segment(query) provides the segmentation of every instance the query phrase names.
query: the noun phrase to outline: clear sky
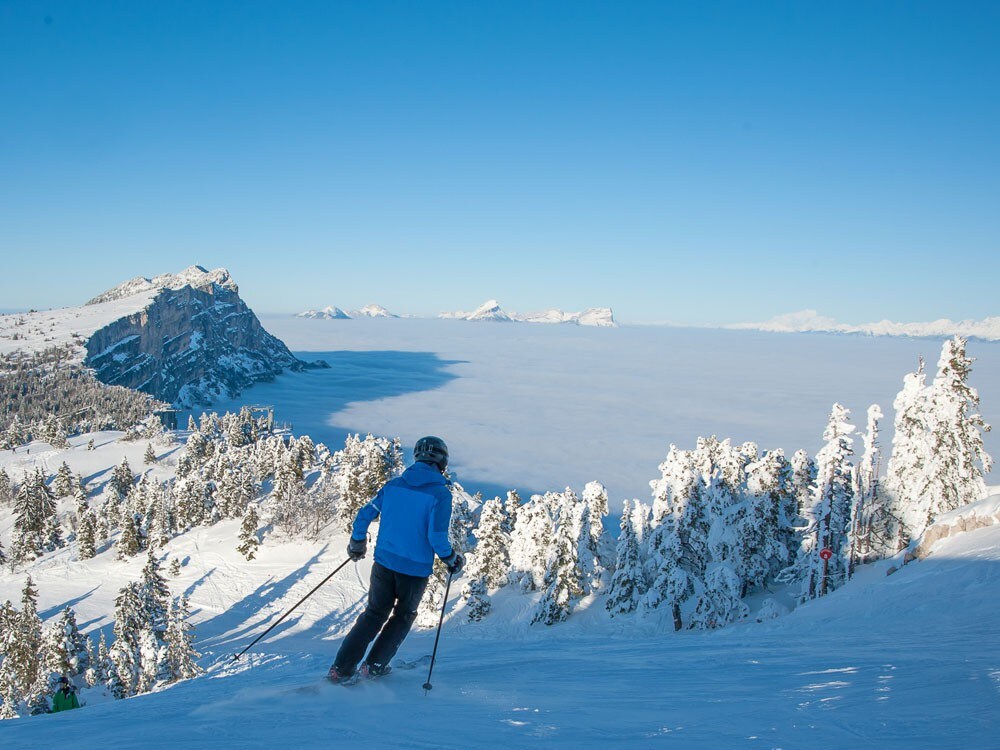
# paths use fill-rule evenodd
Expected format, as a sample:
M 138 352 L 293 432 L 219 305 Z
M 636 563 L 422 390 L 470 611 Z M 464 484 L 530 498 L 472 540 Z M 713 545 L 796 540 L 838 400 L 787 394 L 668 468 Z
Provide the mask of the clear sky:
M 397 312 L 427 314 L 474 307 L 491 297 L 512 311 L 611 305 L 621 321 L 749 322 L 808 307 L 846 322 L 995 316 L 1000 253 L 1000 3 L 994 2 L 420 2 L 24 2 L 0 0 L 0 309 L 74 305 L 127 278 L 180 270 L 191 264 L 228 267 L 257 312 L 295 311 L 332 304 L 347 308 L 375 301 Z

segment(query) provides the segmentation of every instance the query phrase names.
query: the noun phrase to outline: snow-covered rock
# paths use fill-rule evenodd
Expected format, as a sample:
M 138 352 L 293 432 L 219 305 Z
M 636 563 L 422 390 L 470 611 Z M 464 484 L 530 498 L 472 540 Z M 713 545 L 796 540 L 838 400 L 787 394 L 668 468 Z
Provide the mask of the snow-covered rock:
M 0 353 L 41 350 L 60 345 L 72 346 L 73 360 L 92 369 L 102 382 L 140 390 L 177 405 L 204 403 L 223 393 L 233 395 L 257 381 L 269 380 L 286 368 L 298 370 L 305 366 L 282 342 L 267 332 L 239 296 L 238 287 L 226 269 L 207 270 L 197 265 L 178 273 L 133 279 L 102 293 L 81 307 L 0 316 Z

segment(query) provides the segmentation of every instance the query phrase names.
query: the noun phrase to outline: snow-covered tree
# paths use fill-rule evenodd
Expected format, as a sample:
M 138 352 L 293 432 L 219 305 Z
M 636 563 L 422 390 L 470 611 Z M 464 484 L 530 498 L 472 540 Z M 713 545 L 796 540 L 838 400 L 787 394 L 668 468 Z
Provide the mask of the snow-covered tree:
M 943 344 L 936 375 L 930 386 L 924 386 L 922 368 L 904 380 L 904 387 L 896 400 L 896 434 L 893 440 L 893 450 L 887 469 L 886 488 L 893 497 L 895 514 L 902 523 L 903 542 L 918 537 L 937 516 L 979 499 L 985 495 L 984 473 L 992 468 L 992 459 L 985 450 L 983 434 L 991 429 L 978 412 L 979 400 L 978 392 L 967 383 L 973 361 L 966 353 L 966 339 L 957 336 Z
M 253 560 L 259 545 L 258 532 L 260 521 L 256 509 L 253 505 L 249 505 L 243 518 L 239 539 L 240 543 L 236 550 L 243 555 L 247 561 Z
M 802 541 L 795 560 L 781 575 L 782 580 L 789 582 L 796 581 L 801 584 L 800 599 L 805 600 L 825 595 L 830 587 L 838 587 L 846 581 L 850 548 L 850 521 L 855 500 L 852 459 L 854 426 L 848 422 L 849 411 L 839 404 L 834 404 L 824 434 L 825 445 L 816 456 L 817 475 L 812 498 L 812 506 L 806 514 L 808 525 L 803 531 Z M 832 554 L 828 561 L 821 558 L 821 553 L 825 548 Z
M 90 666 L 90 642 L 78 629 L 75 612 L 67 605 L 57 619 L 44 628 L 41 650 L 41 667 L 44 674 L 55 673 L 71 679 L 84 673 Z
M 190 608 L 187 597 L 180 597 L 172 600 L 170 605 L 165 636 L 165 656 L 167 667 L 168 681 L 187 679 L 197 676 L 203 670 L 196 664 L 201 655 L 195 650 L 193 627 L 189 624 Z
M 68 464 L 64 460 L 57 471 L 51 487 L 54 498 L 61 498 L 70 496 L 74 491 L 77 485 L 77 482 Z
M 506 585 L 508 581 L 510 535 L 503 529 L 508 525 L 506 513 L 501 498 L 495 498 L 484 503 L 481 510 L 479 524 L 472 532 L 477 541 L 474 551 L 470 554 L 465 571 L 468 581 L 461 596 L 468 601 L 468 618 L 473 621 L 478 621 L 488 613 L 491 607 L 490 592 Z
M 511 537 L 510 554 L 511 571 L 509 580 L 526 590 L 536 590 L 543 587 L 551 556 L 555 529 L 552 508 L 554 501 L 551 493 L 544 495 L 534 495 L 529 502 L 521 505 L 517 512 Z
M 56 519 L 56 508 L 53 496 L 40 469 L 36 468 L 30 475 L 26 473 L 15 497 L 14 510 L 16 517 L 11 547 L 11 557 L 15 564 L 36 559 L 45 551 L 54 549 L 62 544 L 58 523 Z
M 6 507 L 12 504 L 14 497 L 14 487 L 10 478 L 6 471 L 0 467 L 0 507 Z
M 147 443 L 147 446 L 144 455 L 144 464 L 151 465 L 157 462 L 157 457 L 151 443 Z
M 640 553 L 639 538 L 634 525 L 633 509 L 628 500 L 624 501 L 617 546 L 615 570 L 609 587 L 606 607 L 612 616 L 629 613 L 636 610 L 646 589 L 646 585 Z
M 583 581 L 584 577 L 580 569 L 578 554 L 579 550 L 579 541 L 578 530 L 583 526 L 582 517 L 590 511 L 584 503 L 568 501 L 562 505 L 554 543 L 554 549 L 545 575 L 543 595 L 536 608 L 532 623 L 540 622 L 549 625 L 563 621 L 569 616 L 575 602 L 584 594 Z

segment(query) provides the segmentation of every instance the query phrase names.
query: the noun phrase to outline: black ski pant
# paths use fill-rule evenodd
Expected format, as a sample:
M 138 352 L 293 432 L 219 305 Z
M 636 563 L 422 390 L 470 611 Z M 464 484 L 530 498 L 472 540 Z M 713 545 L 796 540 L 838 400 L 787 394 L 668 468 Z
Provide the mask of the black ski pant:
M 358 619 L 342 644 L 334 662 L 338 672 L 345 675 L 353 674 L 364 655 L 369 643 L 376 638 L 367 658 L 368 664 L 387 665 L 395 654 L 408 633 L 415 619 L 419 605 L 428 581 L 428 577 L 416 577 L 393 571 L 375 562 L 371 572 L 368 604 L 365 611 Z

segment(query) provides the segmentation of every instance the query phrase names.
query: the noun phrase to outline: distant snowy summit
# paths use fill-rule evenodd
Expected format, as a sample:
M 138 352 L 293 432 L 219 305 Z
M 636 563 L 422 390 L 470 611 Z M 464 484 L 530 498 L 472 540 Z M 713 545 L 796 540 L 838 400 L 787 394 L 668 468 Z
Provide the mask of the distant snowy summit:
M 226 268 L 220 268 L 210 271 L 198 265 L 194 265 L 176 274 L 162 274 L 152 278 L 137 277 L 121 284 L 99 295 L 85 304 L 94 305 L 119 300 L 139 294 L 169 290 L 178 290 L 188 286 L 195 289 L 208 290 L 214 286 L 238 294 L 239 288 Z
M 328 306 L 320 310 L 311 310 L 299 313 L 297 317 L 316 319 L 344 320 L 358 318 L 394 318 L 398 317 L 380 305 L 374 304 L 369 304 L 356 311 L 346 311 L 335 306 Z
M 1000 317 L 991 317 L 978 321 L 973 320 L 955 321 L 944 319 L 928 322 L 900 323 L 887 320 L 859 325 L 842 324 L 831 318 L 823 316 L 814 310 L 803 310 L 774 317 L 765 322 L 732 324 L 724 327 L 732 329 L 743 329 L 787 333 L 800 333 L 807 332 L 853 334 L 877 336 L 894 336 L 939 338 L 957 335 L 991 341 L 1000 340 Z
M 566 312 L 556 309 L 550 309 L 543 312 L 522 314 L 505 312 L 496 300 L 489 300 L 472 312 L 459 311 L 440 313 L 439 318 L 475 321 L 523 322 L 531 323 L 570 324 L 601 327 L 617 327 L 611 308 L 590 308 L 582 312 Z

